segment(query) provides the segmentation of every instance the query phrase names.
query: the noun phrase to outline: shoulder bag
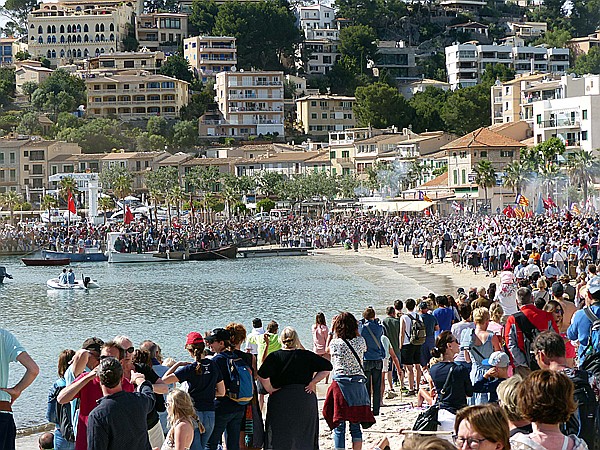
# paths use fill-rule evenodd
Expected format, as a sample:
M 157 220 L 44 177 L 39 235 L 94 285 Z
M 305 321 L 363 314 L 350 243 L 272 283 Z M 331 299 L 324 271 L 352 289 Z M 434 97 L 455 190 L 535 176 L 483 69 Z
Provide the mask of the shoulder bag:
M 417 431 L 437 431 L 439 424 L 438 417 L 440 406 L 440 400 L 446 393 L 447 388 L 449 387 L 452 373 L 455 367 L 453 363 L 449 371 L 443 387 L 438 396 L 435 404 L 426 410 L 420 413 L 413 426 L 412 430 Z
M 343 342 L 348 346 L 358 363 L 363 373 L 363 377 L 364 375 L 364 369 L 361 358 L 359 358 L 359 357 L 355 350 L 352 346 L 348 341 L 347 339 L 343 339 Z

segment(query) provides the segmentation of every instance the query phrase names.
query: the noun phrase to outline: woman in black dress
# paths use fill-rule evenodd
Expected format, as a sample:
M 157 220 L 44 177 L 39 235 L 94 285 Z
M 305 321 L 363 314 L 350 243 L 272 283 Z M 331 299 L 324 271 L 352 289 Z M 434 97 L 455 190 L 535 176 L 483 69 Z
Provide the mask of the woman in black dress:
M 316 393 L 316 384 L 327 376 L 332 369 L 332 363 L 310 351 L 302 349 L 297 333 L 292 327 L 286 327 L 281 334 L 282 349 L 269 354 L 258 371 L 259 379 L 270 395 L 268 405 L 266 423 L 265 450 L 318 450 L 318 431 L 319 417 Z

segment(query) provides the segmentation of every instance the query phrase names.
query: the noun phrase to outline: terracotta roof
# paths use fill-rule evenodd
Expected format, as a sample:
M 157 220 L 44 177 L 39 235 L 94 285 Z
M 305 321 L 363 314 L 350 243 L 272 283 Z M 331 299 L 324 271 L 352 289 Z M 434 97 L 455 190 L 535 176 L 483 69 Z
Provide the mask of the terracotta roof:
M 319 156 L 319 152 L 314 151 L 306 152 L 300 152 L 296 151 L 294 152 L 282 152 L 274 154 L 268 157 L 263 158 L 259 160 L 261 163 L 266 164 L 276 162 L 302 162 L 308 160 L 317 156 Z
M 307 160 L 306 159 L 306 163 L 317 163 L 315 162 L 324 163 L 330 163 L 330 158 L 328 153 L 326 152 L 321 152 L 320 154 L 314 157 Z
M 510 147 L 516 147 L 520 148 L 522 145 L 519 141 L 506 137 L 499 133 L 490 130 L 486 127 L 482 127 L 461 137 L 441 147 L 442 150 L 475 148 L 488 147 L 495 147 L 499 148 Z
M 398 143 L 406 141 L 408 139 L 408 135 L 397 133 L 395 134 L 384 134 L 378 135 L 368 138 L 361 140 L 355 140 L 355 145 L 371 144 L 378 143 Z
M 153 159 L 164 155 L 168 155 L 168 153 L 163 151 L 164 152 L 119 152 L 109 153 L 105 155 L 102 159 L 107 160 L 112 160 L 135 159 L 137 158 L 142 159 Z
M 419 186 L 420 187 L 431 187 L 429 188 L 438 187 L 448 187 L 448 173 L 447 171 L 435 178 Z
M 529 138 L 521 141 L 520 141 L 522 145 L 527 147 L 531 147 L 535 146 L 535 139 L 533 136 Z
M 233 162 L 238 162 L 241 158 L 194 158 L 190 160 L 183 163 L 182 166 L 196 166 L 200 165 L 207 166 L 218 166 L 229 165 Z

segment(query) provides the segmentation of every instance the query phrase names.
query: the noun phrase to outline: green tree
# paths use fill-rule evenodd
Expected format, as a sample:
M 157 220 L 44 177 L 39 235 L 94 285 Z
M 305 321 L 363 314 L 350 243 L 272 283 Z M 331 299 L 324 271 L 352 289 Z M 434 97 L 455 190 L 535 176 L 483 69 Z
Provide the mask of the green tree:
M 353 25 L 343 28 L 340 32 L 338 47 L 345 65 L 356 73 L 363 74 L 367 72 L 367 60 L 371 60 L 375 61 L 377 56 L 377 47 L 375 31 L 371 27 L 364 25 Z
M 23 94 L 27 96 L 29 101 L 31 101 L 31 97 L 32 95 L 38 87 L 39 86 L 37 82 L 32 81 L 28 81 L 24 83 L 23 82 L 22 89 Z
M 555 28 L 544 33 L 541 37 L 534 41 L 534 45 L 539 45 L 544 44 L 551 48 L 555 47 L 558 48 L 563 48 L 567 47 L 568 41 L 572 39 L 570 31 L 566 29 L 559 28 Z
M 592 47 L 587 54 L 582 54 L 575 60 L 575 64 L 571 72 L 581 76 L 587 74 L 600 74 L 600 47 Z
M 569 156 L 567 167 L 567 170 L 573 184 L 583 189 L 583 203 L 586 204 L 588 197 L 588 185 L 593 182 L 593 177 L 598 173 L 599 165 L 598 158 L 593 153 L 583 149 L 580 149 Z
M 198 132 L 197 122 L 183 120 L 185 121 L 179 121 L 174 125 L 173 130 L 173 144 L 176 148 L 183 149 L 189 149 L 195 146 L 198 140 L 199 135 Z
M 508 188 L 516 194 L 521 192 L 524 186 L 528 179 L 528 169 L 526 165 L 520 160 L 518 161 L 514 161 L 510 163 L 505 166 L 504 171 L 503 186 Z
M 65 141 L 78 143 L 81 147 L 84 153 L 98 153 L 109 152 L 114 149 L 125 148 L 129 146 L 129 141 L 124 135 L 121 129 L 121 125 L 119 121 L 114 119 L 99 118 L 87 121 L 77 128 L 67 128 L 58 132 L 56 139 Z
M 172 127 L 170 123 L 164 117 L 160 116 L 154 116 L 149 118 L 147 122 L 146 130 L 149 134 L 154 135 L 159 135 L 167 138 L 170 136 Z
M 126 28 L 127 26 L 127 33 L 123 40 L 123 44 L 124 50 L 129 52 L 133 52 L 138 51 L 139 43 L 136 37 L 135 30 L 134 26 L 130 23 L 127 23 Z
M 600 0 L 574 0 L 570 2 L 572 7 L 570 17 L 570 22 L 575 31 L 573 36 L 586 36 L 592 33 L 598 29 L 600 25 Z
M 268 212 L 272 209 L 275 208 L 275 202 L 267 197 L 256 202 L 256 210 L 259 212 Z
M 0 67 L 0 105 L 3 107 L 7 106 L 12 100 L 15 94 L 15 69 L 8 67 Z
M 39 135 L 42 131 L 40 123 L 38 118 L 39 114 L 34 112 L 27 112 L 22 115 L 20 122 L 17 128 L 17 132 L 28 135 Z
M 147 132 L 143 132 L 136 136 L 135 141 L 136 149 L 139 151 L 164 151 L 168 146 L 168 142 L 166 138 L 160 135 L 151 134 Z
M 77 181 L 72 177 L 64 177 L 59 181 L 58 186 L 58 192 L 60 197 L 62 197 L 65 203 L 68 207 L 68 201 L 69 193 L 75 200 L 79 192 Z
M 191 83 L 195 76 L 191 69 L 189 63 L 182 55 L 176 54 L 168 57 L 160 69 L 160 73 L 163 75 L 168 76 Z
M 488 188 L 493 188 L 496 184 L 496 179 L 495 170 L 490 161 L 486 159 L 480 159 L 473 169 L 475 173 L 475 181 L 478 186 L 484 189 L 485 199 L 485 207 L 487 212 L 488 204 Z
M 213 35 L 235 36 L 238 53 L 238 66 L 245 69 L 253 67 L 265 70 L 280 69 L 284 60 L 295 57 L 295 49 L 302 39 L 301 31 L 296 26 L 296 19 L 288 4 L 284 2 L 261 1 L 247 2 L 228 1 L 220 5 L 213 30 Z
M 414 117 L 414 112 L 412 108 L 397 89 L 383 83 L 378 82 L 374 84 L 356 88 L 356 100 L 354 106 L 354 111 L 358 126 L 372 126 L 376 128 L 384 128 L 394 125 L 400 128 L 408 126 L 412 121 Z
M 445 60 L 445 56 L 443 52 L 435 52 L 434 54 L 419 59 L 419 63 L 418 66 L 421 73 L 423 73 L 424 78 L 432 79 L 445 82 L 447 81 L 447 74 Z
M 17 206 L 22 203 L 22 195 L 17 193 L 18 192 L 10 190 L 5 193 L 0 193 L 0 205 L 4 206 L 8 208 L 10 213 L 10 223 L 14 225 L 14 212 Z
M 360 184 L 358 178 L 353 174 L 345 174 L 338 177 L 339 194 L 343 198 L 349 199 L 350 198 L 356 198 L 356 190 Z
M 62 69 L 58 69 L 39 85 L 38 89 L 32 94 L 31 102 L 35 109 L 39 111 L 46 111 L 51 113 L 54 120 L 60 112 L 70 112 L 75 110 L 78 106 L 86 104 L 86 88 L 83 80 L 70 74 Z
M 206 35 L 210 35 L 215 25 L 216 18 L 219 9 L 216 3 L 212 0 L 204 1 L 206 0 L 194 0 L 192 4 L 192 12 L 189 19 L 191 24 L 193 24 L 198 30 L 200 34 Z
M 10 20 L 16 32 L 20 35 L 27 35 L 27 15 L 36 8 L 39 2 L 36 0 L 6 0 L 3 6 L 0 6 L 0 14 Z
M 257 177 L 256 182 L 259 192 L 263 195 L 268 197 L 276 195 L 278 189 L 280 184 L 285 181 L 284 175 L 278 172 L 268 171 L 262 171 Z
M 171 166 L 169 167 L 160 167 L 156 170 L 148 172 L 145 178 L 145 184 L 154 202 L 156 208 L 159 201 L 165 201 L 166 203 L 169 227 L 171 226 L 171 210 L 169 200 L 173 199 L 167 194 L 172 191 L 177 186 L 179 186 L 179 175 L 177 169 Z
M 23 51 L 19 50 L 15 55 L 15 59 L 19 61 L 22 61 L 26 60 L 31 59 L 31 54 L 27 51 Z
M 48 211 L 48 217 L 50 221 L 51 213 L 51 209 L 53 208 L 57 208 L 59 204 L 58 200 L 54 197 L 51 195 L 46 194 L 42 198 L 40 202 L 40 206 L 42 210 L 44 210 Z
M 416 93 L 409 101 L 409 105 L 414 109 L 415 113 L 414 127 L 413 128 L 415 132 L 420 133 L 427 130 L 446 130 L 446 125 L 441 116 L 441 110 L 447 99 L 450 94 L 442 89 L 431 87 L 427 87 L 425 91 Z
M 476 86 L 459 89 L 450 94 L 447 99 L 440 112 L 440 116 L 446 125 L 446 130 L 463 135 L 476 129 L 490 124 L 490 88 L 481 84 Z
M 337 15 L 351 20 L 355 24 L 368 26 L 377 31 L 381 39 L 396 39 L 399 35 L 406 35 L 407 17 L 408 10 L 405 2 L 398 0 L 336 0 L 336 6 L 338 9 Z
M 180 114 L 182 120 L 192 120 L 197 121 L 199 117 L 203 115 L 211 105 L 215 104 L 214 97 L 214 93 L 213 84 L 211 83 L 202 87 L 201 91 L 198 93 L 193 93 L 190 97 L 190 102 L 182 108 Z
M 110 165 L 105 164 L 103 167 L 99 177 L 104 190 L 111 190 L 119 200 L 123 198 L 130 193 L 133 185 L 133 174 L 125 167 L 118 165 Z
M 484 73 L 482 77 L 481 83 L 489 88 L 498 80 L 502 82 L 513 80 L 515 77 L 515 70 L 504 64 L 498 64 L 494 65 L 490 64 L 487 64 Z

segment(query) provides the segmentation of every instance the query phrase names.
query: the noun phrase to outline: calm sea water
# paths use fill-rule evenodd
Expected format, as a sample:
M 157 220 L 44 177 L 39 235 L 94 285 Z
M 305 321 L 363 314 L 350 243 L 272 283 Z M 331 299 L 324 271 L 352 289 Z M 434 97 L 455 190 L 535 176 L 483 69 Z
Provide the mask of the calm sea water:
M 317 311 L 323 311 L 328 320 L 340 310 L 349 310 L 359 315 L 366 305 L 375 305 L 380 316 L 393 299 L 423 294 L 430 291 L 390 267 L 375 267 L 366 260 L 349 253 L 347 259 L 323 256 L 268 258 L 150 264 L 134 264 L 82 263 L 73 265 L 79 279 L 82 273 L 97 280 L 102 288 L 84 292 L 53 291 L 46 288 L 46 280 L 57 276 L 61 268 L 43 267 L 25 267 L 18 258 L 3 258 L 0 262 L 15 278 L 0 286 L 0 326 L 14 333 L 41 367 L 40 376 L 14 405 L 17 426 L 21 428 L 45 422 L 46 393 L 56 378 L 57 355 L 65 348 L 78 349 L 85 338 L 95 336 L 107 340 L 118 334 L 127 334 L 136 343 L 149 338 L 160 344 L 164 355 L 179 359 L 187 356 L 183 348 L 186 334 L 191 331 L 205 331 L 235 321 L 250 327 L 252 318 L 261 317 L 265 323 L 274 318 L 282 327 L 289 325 L 297 329 L 306 348 L 312 347 L 310 328 Z M 15 382 L 23 373 L 19 364 L 12 364 L 11 379 Z

